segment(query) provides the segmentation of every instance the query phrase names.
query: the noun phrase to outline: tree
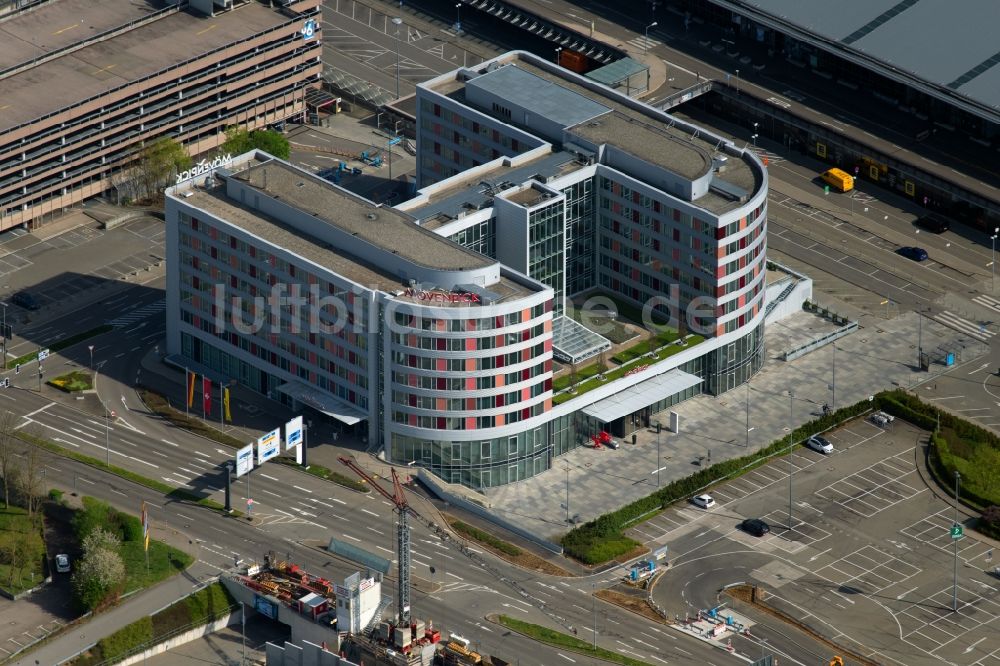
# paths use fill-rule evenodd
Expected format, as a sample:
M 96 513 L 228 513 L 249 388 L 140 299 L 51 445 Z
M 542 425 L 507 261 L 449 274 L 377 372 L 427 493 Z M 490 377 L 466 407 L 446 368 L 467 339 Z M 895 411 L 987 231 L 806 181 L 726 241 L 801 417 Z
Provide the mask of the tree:
M 234 126 L 227 128 L 226 133 L 227 138 L 222 147 L 223 153 L 240 154 L 256 149 L 266 152 L 278 158 L 287 160 L 290 155 L 290 144 L 288 140 L 282 133 L 271 130 L 256 130 L 252 132 Z
M 141 152 L 137 166 L 147 196 L 152 198 L 158 195 L 160 189 L 170 177 L 190 167 L 192 162 L 183 145 L 169 137 L 161 137 L 146 146 Z
M 121 557 L 117 552 L 108 548 L 99 548 L 86 554 L 79 562 L 76 570 L 71 579 L 75 598 L 80 607 L 86 610 L 93 610 L 118 594 L 125 579 L 125 567 Z
M 44 484 L 45 464 L 46 457 L 41 450 L 34 446 L 27 446 L 22 457 L 20 472 L 17 476 L 17 488 L 29 516 L 34 516 L 45 494 Z
M 17 486 L 17 477 L 19 468 L 16 462 L 15 439 L 15 427 L 16 417 L 8 410 L 0 418 L 0 481 L 2 481 L 4 495 L 3 499 L 5 508 L 9 506 L 9 499 L 10 489 Z
M 606 351 L 601 351 L 598 355 L 597 362 L 597 366 L 598 374 L 603 378 L 606 371 L 607 371 L 608 367 L 606 360 Z
M 120 541 L 118 537 L 111 532 L 100 527 L 96 527 L 88 534 L 84 538 L 82 542 L 82 547 L 85 557 L 92 553 L 102 549 L 107 549 L 117 552 L 120 545 Z

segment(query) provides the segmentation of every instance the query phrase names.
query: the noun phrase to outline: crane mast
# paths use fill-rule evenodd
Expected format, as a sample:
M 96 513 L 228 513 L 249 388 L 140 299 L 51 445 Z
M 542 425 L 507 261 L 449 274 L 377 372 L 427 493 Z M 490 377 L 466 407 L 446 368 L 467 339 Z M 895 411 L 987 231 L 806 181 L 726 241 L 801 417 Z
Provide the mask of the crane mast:
M 397 552 L 398 572 L 397 577 L 398 617 L 399 625 L 408 627 L 410 618 L 410 565 L 411 559 L 409 525 L 409 514 L 412 510 L 408 504 L 395 469 L 391 470 L 393 485 L 393 493 L 389 493 L 366 472 L 351 459 L 344 457 L 338 457 L 339 461 L 368 483 L 375 490 L 393 504 L 398 515 L 397 530 Z

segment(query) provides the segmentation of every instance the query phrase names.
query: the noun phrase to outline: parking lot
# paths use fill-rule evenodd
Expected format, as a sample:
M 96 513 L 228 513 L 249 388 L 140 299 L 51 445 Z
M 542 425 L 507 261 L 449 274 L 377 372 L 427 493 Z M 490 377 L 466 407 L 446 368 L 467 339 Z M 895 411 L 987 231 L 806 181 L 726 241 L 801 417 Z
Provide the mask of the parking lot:
M 952 576 L 954 544 L 949 533 L 956 512 L 941 489 L 929 484 L 922 463 L 927 434 L 899 421 L 885 429 L 860 419 L 827 434 L 835 452 L 826 456 L 801 447 L 789 459 L 780 458 L 740 478 L 709 490 L 717 505 L 706 511 L 684 502 L 629 530 L 629 535 L 652 547 L 669 546 L 672 569 L 656 589 L 657 600 L 672 612 L 689 614 L 715 599 L 720 588 L 735 582 L 753 582 L 766 589 L 768 603 L 821 635 L 881 663 L 915 666 L 945 663 L 995 666 L 1000 663 L 1000 590 L 992 575 L 994 542 L 967 530 L 958 543 L 957 611 L 953 610 Z M 738 529 L 744 518 L 762 518 L 772 529 L 765 537 L 754 537 Z M 789 468 L 792 472 L 792 526 L 789 530 Z M 958 519 L 968 525 L 972 516 L 963 509 Z

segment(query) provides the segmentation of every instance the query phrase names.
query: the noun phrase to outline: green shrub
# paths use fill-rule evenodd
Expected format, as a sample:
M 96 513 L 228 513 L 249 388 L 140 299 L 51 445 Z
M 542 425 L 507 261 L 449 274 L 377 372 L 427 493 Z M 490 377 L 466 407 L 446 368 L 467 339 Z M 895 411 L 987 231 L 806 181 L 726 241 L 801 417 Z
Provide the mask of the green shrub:
M 120 529 L 120 534 L 124 542 L 142 541 L 143 537 L 143 527 L 140 519 L 129 514 L 116 512 L 116 516 Z
M 137 648 L 151 641 L 153 636 L 152 629 L 152 621 L 149 616 L 145 616 L 120 629 L 109 636 L 98 642 L 103 658 L 107 661 L 113 661 L 125 656 Z
M 622 534 L 629 526 L 676 502 L 689 497 L 710 485 L 745 472 L 765 463 L 773 456 L 787 452 L 790 440 L 787 435 L 758 452 L 738 458 L 724 461 L 700 470 L 691 476 L 671 482 L 650 495 L 635 501 L 570 531 L 561 540 L 565 553 L 587 564 L 603 563 L 628 552 L 640 544 Z M 842 421 L 866 412 L 880 403 L 865 400 L 812 420 L 791 432 L 791 442 L 798 444 L 812 435 L 827 430 Z
M 62 503 L 64 494 L 63 491 L 55 488 L 49 489 L 48 496 L 53 502 Z
M 455 520 L 451 524 L 456 531 L 508 555 L 513 556 L 518 556 L 523 552 L 520 548 L 489 533 L 467 524 L 461 521 Z
M 113 527 L 112 513 L 116 513 L 109 504 L 98 499 L 85 495 L 82 499 L 83 508 L 75 513 L 72 520 L 72 525 L 77 539 L 81 542 L 95 527 L 102 527 L 120 536 L 119 532 Z

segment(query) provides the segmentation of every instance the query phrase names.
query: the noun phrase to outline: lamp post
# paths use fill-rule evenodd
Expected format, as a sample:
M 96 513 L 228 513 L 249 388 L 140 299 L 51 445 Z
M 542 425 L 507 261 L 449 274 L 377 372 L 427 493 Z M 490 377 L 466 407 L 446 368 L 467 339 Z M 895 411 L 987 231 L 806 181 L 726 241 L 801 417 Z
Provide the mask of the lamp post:
M 790 532 L 793 529 L 792 504 L 792 486 L 793 466 L 791 458 L 792 454 L 793 438 L 793 426 L 792 422 L 793 416 L 793 408 L 794 394 L 792 390 L 789 390 L 789 419 L 788 423 L 789 431 L 789 449 L 788 453 L 789 467 L 789 473 L 788 477 L 789 481 L 788 490 L 789 499 L 788 512 L 788 528 Z
M 738 95 L 739 91 L 739 69 L 735 69 L 736 87 L 736 92 Z
M 593 614 L 593 621 L 594 625 L 593 630 L 593 647 L 595 651 L 597 647 L 597 625 L 596 602 L 596 583 L 592 583 L 592 592 Z
M 660 474 L 662 466 L 661 465 L 661 425 L 658 421 L 657 426 L 657 459 L 656 464 L 657 484 L 658 489 L 661 485 L 661 481 Z
M 558 66 L 560 63 L 560 54 L 563 47 L 560 46 L 555 48 L 555 62 Z
M 93 345 L 88 345 L 88 349 L 90 354 L 90 368 L 93 373 L 93 355 L 95 346 Z
M 460 2 L 455 4 L 456 12 L 456 21 L 454 27 L 456 33 L 461 33 L 460 9 L 462 5 Z
M 922 311 L 918 310 L 917 312 L 918 318 L 918 343 L 917 347 L 918 351 L 918 359 L 917 368 L 922 370 Z
M 568 463 L 565 469 L 566 473 L 566 498 L 565 502 L 566 510 L 566 522 L 569 523 L 570 521 L 570 501 L 569 503 L 570 496 L 569 477 L 570 469 Z
M 991 263 L 991 293 L 994 293 L 995 281 L 995 252 L 996 240 L 1000 231 L 1000 227 L 994 228 L 994 233 L 991 237 L 992 244 Z
M 644 32 L 645 38 L 643 48 L 644 55 L 647 51 L 649 43 L 649 31 L 650 29 L 658 26 L 658 22 L 654 21 L 645 28 L 645 34 Z
M 2 352 L 3 363 L 5 367 L 7 354 L 6 349 L 6 345 L 8 338 L 6 319 L 6 312 L 8 304 L 5 302 L 0 302 L 3 307 L 3 311 Z M 92 358 L 91 359 L 91 370 L 93 365 Z
M 756 141 L 758 137 L 758 134 L 754 133 L 751 137 L 753 143 L 753 147 L 756 149 L 757 146 Z
M 831 390 L 832 394 L 831 399 L 831 411 L 836 411 L 836 390 L 835 386 L 836 380 L 836 344 L 833 342 L 832 375 L 832 379 Z
M 958 603 L 957 596 L 958 553 L 958 538 L 953 537 L 954 556 L 953 575 L 953 612 L 957 612 Z M 959 494 L 960 472 L 955 469 L 955 512 L 954 525 L 958 526 L 959 522 L 958 506 L 959 502 Z
M 399 26 L 403 23 L 402 19 L 398 17 L 391 18 L 391 22 L 396 26 L 396 31 L 395 35 L 396 39 L 396 48 L 395 85 L 396 87 L 395 94 L 397 101 L 400 96 L 400 60 L 399 33 L 400 35 Z
M 748 378 L 746 385 L 746 435 L 745 448 L 749 449 L 751 427 L 750 426 L 750 383 Z

